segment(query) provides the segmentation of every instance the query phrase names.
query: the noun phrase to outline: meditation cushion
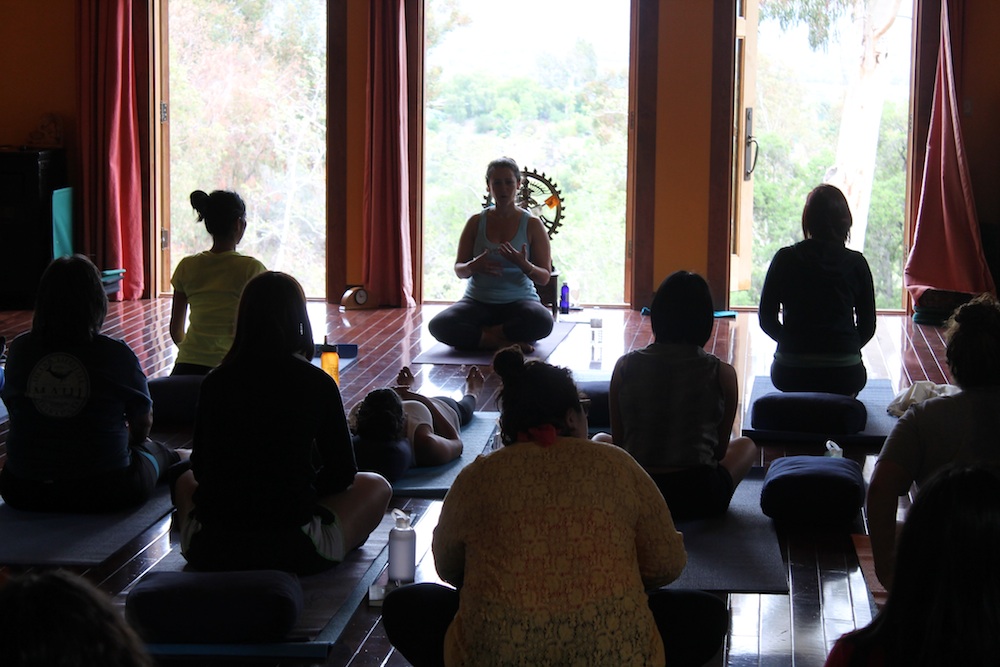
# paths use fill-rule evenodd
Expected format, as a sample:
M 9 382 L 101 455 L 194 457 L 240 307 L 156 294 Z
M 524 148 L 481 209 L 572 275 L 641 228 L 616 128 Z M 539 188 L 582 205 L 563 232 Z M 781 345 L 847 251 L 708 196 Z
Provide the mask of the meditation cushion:
M 849 523 L 857 517 L 865 496 L 865 485 L 860 465 L 855 461 L 838 457 L 812 456 L 785 456 L 772 462 L 765 475 L 760 502 L 763 513 L 776 521 L 790 524 L 824 526 Z
M 126 616 L 146 642 L 153 643 L 255 643 L 283 640 L 295 624 L 303 608 L 303 592 L 297 576 L 276 569 L 238 572 L 169 572 L 151 573 L 138 582 L 126 598 Z
M 149 379 L 148 386 L 152 402 L 154 429 L 158 431 L 193 428 L 200 389 L 204 376 L 196 375 L 180 375 Z
M 596 381 L 585 381 L 577 383 L 580 394 L 585 395 L 591 400 L 588 416 L 588 425 L 591 431 L 611 431 L 610 419 L 609 388 L 610 380 L 600 380 Z
M 863 430 L 867 422 L 867 411 L 863 403 L 855 398 L 839 394 L 820 392 L 782 392 L 767 394 L 758 398 L 751 407 L 751 425 L 753 429 L 808 433 L 837 434 L 853 434 Z

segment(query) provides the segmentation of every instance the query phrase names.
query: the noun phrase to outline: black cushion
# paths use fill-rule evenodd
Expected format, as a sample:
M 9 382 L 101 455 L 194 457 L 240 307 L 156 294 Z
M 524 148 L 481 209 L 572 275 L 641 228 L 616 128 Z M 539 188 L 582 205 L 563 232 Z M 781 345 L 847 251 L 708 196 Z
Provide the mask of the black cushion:
M 837 457 L 813 456 L 787 456 L 772 461 L 765 475 L 760 501 L 762 512 L 776 521 L 799 525 L 824 526 L 849 523 L 856 519 L 865 497 L 865 485 L 860 465 L 856 461 Z
M 839 394 L 819 392 L 783 392 L 767 394 L 756 399 L 751 408 L 751 425 L 753 429 L 836 435 L 841 434 L 853 434 L 863 430 L 867 422 L 867 411 L 863 403 L 855 398 Z
M 283 640 L 295 624 L 303 608 L 303 592 L 297 576 L 274 569 L 236 572 L 171 572 L 151 573 L 137 583 L 126 598 L 126 613 L 130 622 L 148 643 L 256 643 Z
M 147 382 L 153 405 L 153 421 L 155 430 L 192 428 L 195 421 L 198 397 L 204 376 L 198 375 L 179 375 L 151 379 Z

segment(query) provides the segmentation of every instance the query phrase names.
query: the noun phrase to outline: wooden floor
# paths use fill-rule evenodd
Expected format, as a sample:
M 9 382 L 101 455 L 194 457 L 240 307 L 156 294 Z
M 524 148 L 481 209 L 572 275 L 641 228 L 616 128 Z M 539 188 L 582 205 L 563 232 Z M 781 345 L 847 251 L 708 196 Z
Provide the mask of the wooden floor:
M 720 653 L 709 665 L 792 665 L 806 667 L 822 664 L 833 641 L 843 633 L 870 621 L 873 607 L 848 534 L 819 534 L 815 535 L 778 535 L 789 567 L 789 595 L 729 594 L 733 629 Z M 434 344 L 424 325 L 442 306 L 345 312 L 322 303 L 309 304 L 315 338 L 359 345 L 359 360 L 341 374 L 341 392 L 348 407 L 373 388 L 391 385 L 401 365 L 411 365 L 420 392 L 445 394 L 460 391 L 467 368 L 455 366 L 412 364 L 414 357 Z M 560 317 L 581 323 L 547 361 L 573 369 L 579 380 L 608 376 L 620 354 L 647 345 L 652 339 L 648 318 L 633 310 L 590 309 Z M 876 336 L 863 352 L 870 378 L 888 378 L 896 391 L 918 380 L 948 382 L 941 329 L 915 324 L 902 314 L 879 315 Z M 104 333 L 125 339 L 135 351 L 148 377 L 168 375 L 175 353 L 168 334 L 170 301 L 158 300 L 111 304 Z M 737 368 L 742 398 L 756 375 L 767 375 L 775 344 L 759 330 L 754 312 L 739 312 L 735 318 L 718 320 L 707 349 Z M 166 518 L 98 567 L 83 571 L 89 579 L 112 595 L 122 591 L 169 552 L 176 539 Z M 325 664 L 341 666 L 407 665 L 385 640 L 377 610 L 363 603 Z M 10 339 L 30 327 L 30 311 L 0 312 L 0 334 Z M 788 453 L 820 453 L 815 447 L 762 446 L 762 464 Z M 485 367 L 487 382 L 478 408 L 493 411 L 499 384 L 497 377 Z M 595 315 L 603 320 L 603 343 L 597 351 L 592 348 L 588 323 Z M 433 512 L 433 503 L 397 498 L 393 503 Z M 0 422 L 0 461 L 8 425 Z M 851 451 L 847 454 L 860 460 L 877 452 Z

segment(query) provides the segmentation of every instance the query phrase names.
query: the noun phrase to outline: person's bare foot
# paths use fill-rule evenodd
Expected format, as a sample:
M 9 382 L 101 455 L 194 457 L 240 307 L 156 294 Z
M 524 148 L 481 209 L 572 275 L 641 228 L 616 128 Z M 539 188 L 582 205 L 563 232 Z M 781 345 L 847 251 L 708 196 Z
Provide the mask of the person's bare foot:
M 478 366 L 472 366 L 467 375 L 465 383 L 465 394 L 478 398 L 479 395 L 485 383 L 485 379 Z
M 414 377 L 408 366 L 404 366 L 399 372 L 396 379 L 396 385 L 409 388 L 414 382 Z

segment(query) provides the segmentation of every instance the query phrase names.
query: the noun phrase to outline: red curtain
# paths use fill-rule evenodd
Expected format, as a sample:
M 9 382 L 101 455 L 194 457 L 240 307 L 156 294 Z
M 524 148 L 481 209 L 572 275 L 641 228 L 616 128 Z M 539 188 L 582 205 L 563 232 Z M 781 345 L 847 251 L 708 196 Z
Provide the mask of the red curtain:
M 933 102 L 919 203 L 915 222 L 911 249 L 904 272 L 905 283 L 913 304 L 919 306 L 922 295 L 929 289 L 975 294 L 995 291 L 995 286 L 984 256 L 961 130 L 956 81 L 956 69 L 952 49 L 952 36 L 961 45 L 961 26 L 962 2 L 955 2 L 956 28 L 954 33 L 949 18 L 949 0 L 941 0 L 940 41 Z
M 93 258 L 100 269 L 126 269 L 119 297 L 126 299 L 141 299 L 144 288 L 143 209 L 140 146 L 139 91 L 135 65 L 137 48 L 145 58 L 146 44 L 146 21 L 134 19 L 133 0 L 80 0 L 79 62 L 81 195 L 83 252 Z
M 370 43 L 367 83 L 366 153 L 364 171 L 363 212 L 363 281 L 373 304 L 389 306 L 414 306 L 413 282 L 410 246 L 408 149 L 407 134 L 407 88 L 405 18 L 404 0 L 372 0 L 369 19 Z

